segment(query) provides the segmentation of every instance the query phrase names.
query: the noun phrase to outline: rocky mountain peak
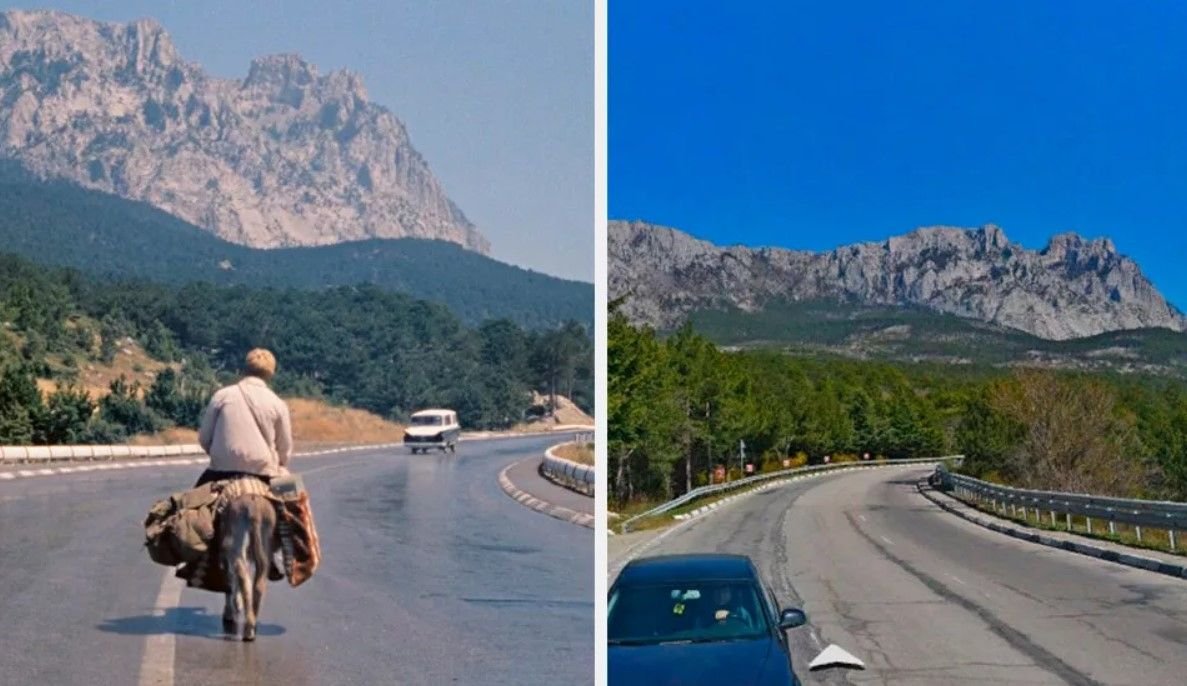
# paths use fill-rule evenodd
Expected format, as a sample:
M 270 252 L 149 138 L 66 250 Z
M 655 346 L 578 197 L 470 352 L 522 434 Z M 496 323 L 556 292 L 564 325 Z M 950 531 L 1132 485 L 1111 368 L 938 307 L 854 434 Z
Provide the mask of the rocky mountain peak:
M 228 240 L 255 247 L 315 245 L 370 238 L 418 237 L 450 241 L 485 254 L 490 245 L 447 195 L 411 142 L 403 124 L 389 110 L 369 102 L 360 76 L 343 70 L 320 76 L 316 67 L 296 54 L 267 55 L 253 60 L 243 80 L 216 79 L 180 56 L 164 27 L 152 19 L 142 19 L 127 24 L 105 23 L 54 11 L 11 11 L 0 14 L 0 157 L 15 160 L 41 178 L 58 178 L 153 205 Z
M 313 83 L 318 77 L 316 67 L 306 61 L 299 54 L 287 53 L 262 56 L 252 60 L 244 85 L 248 87 L 261 86 L 275 88 L 297 87 L 303 88 Z
M 653 227 L 641 222 L 611 222 L 609 234 L 609 290 L 611 299 L 630 294 L 622 311 L 634 320 L 662 328 L 678 325 L 689 312 L 705 309 L 736 308 L 754 312 L 775 301 L 838 300 L 884 306 L 916 306 L 1018 329 L 1048 339 L 1071 339 L 1112 331 L 1151 327 L 1187 331 L 1187 319 L 1158 293 L 1133 260 L 1119 254 L 1109 238 L 1087 240 L 1073 233 L 1055 235 L 1041 252 L 1010 243 L 1001 228 L 990 224 L 976 229 L 942 226 L 924 227 L 879 243 L 851 245 L 820 253 L 772 248 L 719 247 L 666 227 Z

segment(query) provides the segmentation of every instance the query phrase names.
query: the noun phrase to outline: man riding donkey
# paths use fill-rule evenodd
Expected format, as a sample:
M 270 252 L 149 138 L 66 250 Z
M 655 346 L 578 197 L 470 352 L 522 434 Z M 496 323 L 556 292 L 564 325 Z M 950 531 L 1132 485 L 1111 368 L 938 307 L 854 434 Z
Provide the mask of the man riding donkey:
M 320 561 L 320 551 L 307 496 L 299 477 L 289 474 L 288 466 L 292 452 L 291 420 L 287 405 L 267 386 L 277 369 L 274 355 L 265 349 L 255 349 L 247 354 L 244 378 L 215 392 L 203 415 L 198 440 L 211 462 L 192 489 L 156 503 L 146 520 L 146 544 L 153 561 L 171 566 L 184 563 L 176 574 L 192 587 L 226 594 L 222 628 L 229 635 L 239 634 L 247 642 L 255 639 L 257 617 L 268 579 L 276 581 L 287 577 L 294 587 L 310 577 Z

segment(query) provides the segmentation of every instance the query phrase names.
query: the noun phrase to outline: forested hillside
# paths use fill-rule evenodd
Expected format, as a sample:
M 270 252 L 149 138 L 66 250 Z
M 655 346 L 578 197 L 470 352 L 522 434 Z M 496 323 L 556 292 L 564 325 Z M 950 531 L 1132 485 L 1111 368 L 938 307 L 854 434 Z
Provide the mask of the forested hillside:
M 448 306 L 464 323 L 476 325 L 486 320 L 506 318 L 528 329 L 552 328 L 572 319 L 592 329 L 594 299 L 592 284 L 560 279 L 502 263 L 449 242 L 414 239 L 370 240 L 323 246 L 260 250 L 229 243 L 148 205 L 61 182 L 43 182 L 32 178 L 12 163 L 0 164 L 0 250 L 26 257 L 38 263 L 77 268 L 93 274 L 177 284 L 199 282 L 313 289 L 371 283 L 385 291 L 402 293 Z
M 215 382 L 233 377 L 246 351 L 258 345 L 274 350 L 280 363 L 275 385 L 281 393 L 321 397 L 399 419 L 424 406 L 455 407 L 465 427 L 498 428 L 520 421 L 529 410 L 530 390 L 569 394 L 583 409 L 592 410 L 592 341 L 584 327 L 573 322 L 548 330 L 528 331 L 507 320 L 491 320 L 473 328 L 465 325 L 445 307 L 369 285 L 311 291 L 197 284 L 181 286 L 110 280 L 63 269 L 48 269 L 13 256 L 0 256 L 0 443 L 50 443 L 118 440 L 130 434 L 150 432 L 168 425 L 193 426 Z M 103 399 L 91 398 L 76 386 L 79 366 L 90 361 L 109 361 L 124 338 L 133 337 L 157 360 L 173 363 L 147 390 L 117 380 Z M 60 388 L 43 401 L 35 379 L 54 379 Z
M 747 458 L 760 472 L 781 469 L 786 458 L 794 465 L 859 459 L 866 452 L 874 459 L 966 454 L 968 471 L 982 477 L 1025 486 L 1111 494 L 1187 498 L 1187 389 L 1180 380 L 1138 375 L 1094 374 L 1033 369 L 1007 370 L 981 365 L 951 365 L 861 361 L 826 355 L 794 355 L 772 351 L 723 352 L 688 326 L 663 339 L 649 329 L 633 327 L 621 313 L 612 315 L 609 326 L 608 435 L 610 499 L 618 507 L 635 500 L 665 500 L 704 483 L 717 464 L 730 468 L 730 479 L 739 477 L 739 441 L 745 440 Z

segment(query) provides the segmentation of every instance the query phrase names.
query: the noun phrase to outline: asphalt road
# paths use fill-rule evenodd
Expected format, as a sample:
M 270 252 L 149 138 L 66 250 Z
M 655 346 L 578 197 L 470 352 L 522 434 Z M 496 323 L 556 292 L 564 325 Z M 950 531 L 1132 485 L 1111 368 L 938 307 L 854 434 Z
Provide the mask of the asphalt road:
M 717 551 L 750 555 L 773 586 L 780 602 L 805 608 L 811 626 L 791 631 L 794 663 L 804 683 L 947 685 L 954 684 L 1128 684 L 1146 686 L 1187 684 L 1187 582 L 1013 539 L 974 525 L 945 512 L 919 495 L 913 486 L 928 470 L 891 469 L 855 472 L 800 482 L 746 498 L 655 539 L 643 554 Z M 829 642 L 847 649 L 866 662 L 867 671 L 807 673 L 806 663 Z M 611 570 L 619 562 L 611 552 Z
M 534 513 L 507 497 L 498 486 L 497 473 L 507 465 L 543 451 L 556 437 L 464 442 L 455 455 L 411 455 L 399 450 L 299 459 L 294 469 L 305 477 L 321 539 L 323 562 L 313 579 L 295 590 L 283 583 L 270 585 L 261 610 L 259 638 L 250 645 L 221 638 L 222 595 L 180 588 L 143 550 L 143 518 L 154 500 L 193 484 L 200 466 L 94 472 L 0 482 L 0 684 L 104 685 L 305 684 L 591 684 L 593 680 L 593 531 Z

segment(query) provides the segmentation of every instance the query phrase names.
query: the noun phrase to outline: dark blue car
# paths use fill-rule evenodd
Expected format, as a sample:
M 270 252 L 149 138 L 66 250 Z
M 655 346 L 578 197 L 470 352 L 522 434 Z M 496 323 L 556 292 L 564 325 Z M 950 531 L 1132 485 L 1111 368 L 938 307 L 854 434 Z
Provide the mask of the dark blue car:
M 807 620 L 801 609 L 779 609 L 773 595 L 763 582 L 750 559 L 741 555 L 700 554 L 650 557 L 634 560 L 623 569 L 610 590 L 608 602 L 609 686 L 690 686 L 699 685 L 764 686 L 796 686 L 800 684 L 793 670 L 785 630 L 803 625 Z

